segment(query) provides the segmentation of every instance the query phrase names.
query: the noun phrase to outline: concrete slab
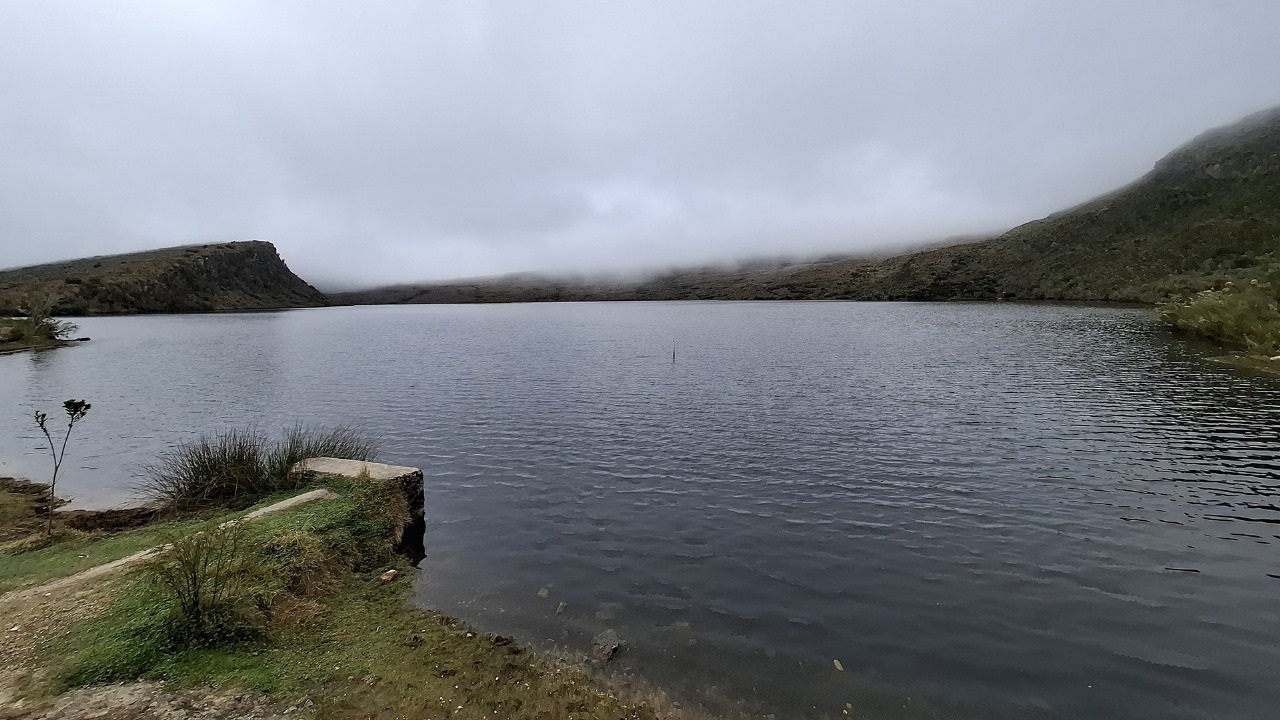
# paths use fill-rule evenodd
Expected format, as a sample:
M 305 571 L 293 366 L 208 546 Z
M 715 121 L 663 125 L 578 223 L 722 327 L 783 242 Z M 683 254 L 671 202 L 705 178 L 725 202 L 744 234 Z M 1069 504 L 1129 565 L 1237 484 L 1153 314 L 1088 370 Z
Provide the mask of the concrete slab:
M 309 472 L 321 475 L 345 477 L 354 479 L 364 477 L 372 480 L 389 481 L 422 476 L 422 471 L 417 468 L 391 465 L 373 462 L 325 457 L 304 459 L 296 464 L 290 469 L 295 472 Z

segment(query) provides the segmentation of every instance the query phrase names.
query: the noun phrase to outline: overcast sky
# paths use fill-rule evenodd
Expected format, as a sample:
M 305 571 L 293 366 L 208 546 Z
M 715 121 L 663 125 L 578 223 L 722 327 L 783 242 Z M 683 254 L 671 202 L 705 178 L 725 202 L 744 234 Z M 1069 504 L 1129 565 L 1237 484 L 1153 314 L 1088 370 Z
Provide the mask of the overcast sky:
M 520 271 L 623 271 L 755 256 L 849 252 L 1008 227 L 1089 198 L 1142 175 L 1165 153 L 1203 130 L 1280 102 L 1280 2 L 1270 0 L 1035 1 L 654 2 L 171 2 L 0 0 L 0 266 L 198 242 L 249 239 L 272 240 L 293 269 L 321 287 L 461 277 Z

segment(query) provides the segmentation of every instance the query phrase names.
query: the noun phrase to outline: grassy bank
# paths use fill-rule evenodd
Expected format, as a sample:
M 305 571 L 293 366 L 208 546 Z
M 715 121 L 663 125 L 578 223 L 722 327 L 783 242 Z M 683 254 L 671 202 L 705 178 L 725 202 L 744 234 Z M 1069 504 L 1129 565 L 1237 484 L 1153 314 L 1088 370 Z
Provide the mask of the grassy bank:
M 320 483 L 338 496 L 241 525 L 231 536 L 214 528 L 243 512 L 184 518 L 161 525 L 96 536 L 65 537 L 40 550 L 0 554 L 0 587 L 12 589 L 59 576 L 162 542 L 177 542 L 179 547 L 113 580 L 100 612 L 60 625 L 23 663 L 36 671 L 21 687 L 22 702 L 34 712 L 61 697 L 64 703 L 82 688 L 110 683 L 163 682 L 164 693 L 252 693 L 279 712 L 326 718 L 413 717 L 462 718 L 660 718 L 652 706 L 623 702 L 585 669 L 544 659 L 506 638 L 477 633 L 454 620 L 410 605 L 413 566 L 392 554 L 391 529 L 405 517 L 405 500 L 393 484 L 328 478 Z M 217 577 L 226 592 L 194 620 L 169 581 L 194 556 L 216 560 L 212 565 L 230 569 Z M 400 571 L 397 579 L 382 580 L 389 567 Z M 0 615 L 15 608 L 0 605 Z
M 1268 372 L 1280 372 L 1280 362 L 1270 359 L 1280 355 L 1280 291 L 1268 282 L 1254 280 L 1237 284 L 1228 282 L 1217 288 L 1203 291 L 1192 296 L 1162 304 L 1160 310 L 1162 318 L 1177 330 L 1237 351 L 1236 355 L 1220 359 L 1228 364 Z

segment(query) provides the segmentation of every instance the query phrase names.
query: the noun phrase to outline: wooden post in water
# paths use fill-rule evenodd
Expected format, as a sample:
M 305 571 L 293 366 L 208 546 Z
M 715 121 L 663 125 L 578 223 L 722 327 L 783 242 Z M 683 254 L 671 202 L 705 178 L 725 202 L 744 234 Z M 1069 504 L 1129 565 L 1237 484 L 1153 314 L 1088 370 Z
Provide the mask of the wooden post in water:
M 676 361 L 676 342 L 677 341 L 673 340 L 672 347 L 672 357 L 673 365 Z

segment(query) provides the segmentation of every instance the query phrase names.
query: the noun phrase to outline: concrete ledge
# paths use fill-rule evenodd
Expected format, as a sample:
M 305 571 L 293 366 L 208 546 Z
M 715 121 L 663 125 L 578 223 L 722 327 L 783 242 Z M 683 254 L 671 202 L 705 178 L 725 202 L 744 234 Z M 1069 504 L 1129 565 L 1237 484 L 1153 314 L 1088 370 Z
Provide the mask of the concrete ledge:
M 326 457 L 317 457 L 303 460 L 297 463 L 290 469 L 294 472 L 309 472 L 320 475 L 343 477 L 354 479 L 365 477 L 369 479 L 383 481 L 398 480 L 408 477 L 422 478 L 422 471 L 416 468 L 363 461 Z

